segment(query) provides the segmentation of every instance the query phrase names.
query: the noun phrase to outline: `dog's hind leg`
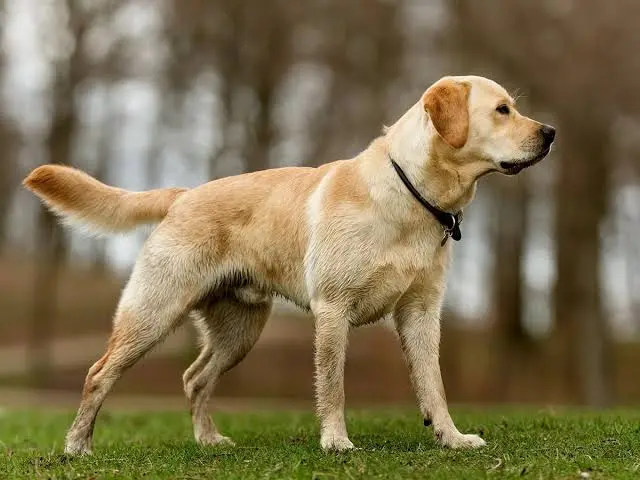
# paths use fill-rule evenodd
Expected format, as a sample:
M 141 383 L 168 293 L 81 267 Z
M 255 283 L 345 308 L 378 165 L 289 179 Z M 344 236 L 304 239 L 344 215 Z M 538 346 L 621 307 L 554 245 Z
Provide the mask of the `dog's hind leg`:
M 187 273 L 185 268 L 189 263 L 177 253 L 170 256 L 150 252 L 148 247 L 141 256 L 124 291 L 115 316 L 113 331 L 105 354 L 89 369 L 83 389 L 81 403 L 75 419 L 66 436 L 65 452 L 74 454 L 91 452 L 91 444 L 94 425 L 97 414 L 107 394 L 123 372 L 137 362 L 141 357 L 162 340 L 180 323 L 194 303 L 201 288 L 201 279 Z
M 190 405 L 195 439 L 199 444 L 210 445 L 225 443 L 232 444 L 230 439 L 221 435 L 207 412 L 208 403 L 219 377 L 242 361 L 257 341 L 270 314 L 272 302 L 270 298 L 264 296 L 260 301 L 249 303 L 233 298 L 219 299 L 199 311 L 200 317 L 194 321 L 201 337 L 202 351 L 198 357 L 183 375 L 184 390 Z

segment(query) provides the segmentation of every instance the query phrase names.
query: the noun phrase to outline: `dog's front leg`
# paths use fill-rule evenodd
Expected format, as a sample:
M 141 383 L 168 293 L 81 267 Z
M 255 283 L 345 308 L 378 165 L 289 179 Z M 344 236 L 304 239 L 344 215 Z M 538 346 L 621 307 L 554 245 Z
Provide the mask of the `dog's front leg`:
M 485 441 L 477 435 L 459 433 L 449 413 L 439 363 L 440 323 L 440 306 L 439 295 L 427 294 L 426 296 L 413 292 L 402 297 L 395 308 L 394 316 L 403 351 L 409 367 L 412 381 L 421 412 L 425 419 L 432 421 L 436 437 L 441 444 L 453 448 L 470 448 L 486 445 Z
M 348 318 L 341 309 L 336 306 L 322 302 L 313 302 L 312 309 L 316 318 L 315 353 L 317 409 L 321 424 L 321 445 L 324 450 L 344 451 L 354 447 L 347 434 L 344 413 L 344 369 L 349 328 Z

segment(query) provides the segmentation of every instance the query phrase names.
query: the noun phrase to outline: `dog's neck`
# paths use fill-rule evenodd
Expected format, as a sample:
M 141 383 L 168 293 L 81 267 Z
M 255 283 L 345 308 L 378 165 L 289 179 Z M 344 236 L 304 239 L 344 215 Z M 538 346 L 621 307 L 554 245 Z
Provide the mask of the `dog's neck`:
M 377 162 L 387 162 L 388 166 L 378 165 L 382 172 L 388 172 L 387 181 L 397 182 L 397 175 L 390 166 L 390 157 L 398 163 L 414 186 L 428 201 L 442 210 L 454 213 L 459 211 L 472 200 L 476 190 L 477 178 L 466 174 L 463 168 L 459 168 L 445 157 L 447 146 L 436 140 L 438 135 L 423 108 L 420 101 L 410 109 L 393 125 L 386 130 L 385 134 L 374 142 L 370 148 L 385 150 L 386 155 L 376 155 Z

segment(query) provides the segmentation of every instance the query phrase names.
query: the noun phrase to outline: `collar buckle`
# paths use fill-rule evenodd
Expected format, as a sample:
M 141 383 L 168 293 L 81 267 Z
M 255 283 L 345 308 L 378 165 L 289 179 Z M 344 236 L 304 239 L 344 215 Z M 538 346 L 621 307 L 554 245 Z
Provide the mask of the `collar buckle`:
M 456 227 L 458 223 L 457 218 L 457 216 L 449 213 L 445 214 L 448 216 L 450 225 L 446 225 L 442 224 L 446 232 L 447 231 L 452 232 Z M 448 218 L 447 217 L 443 217 L 446 218 Z
M 445 225 L 443 222 L 444 233 L 443 237 L 441 241 L 441 246 L 443 246 L 447 243 L 448 239 L 454 235 L 454 231 L 455 231 L 457 227 L 459 232 L 458 222 L 456 217 L 452 214 L 448 214 L 448 217 L 443 218 L 450 218 L 450 225 Z

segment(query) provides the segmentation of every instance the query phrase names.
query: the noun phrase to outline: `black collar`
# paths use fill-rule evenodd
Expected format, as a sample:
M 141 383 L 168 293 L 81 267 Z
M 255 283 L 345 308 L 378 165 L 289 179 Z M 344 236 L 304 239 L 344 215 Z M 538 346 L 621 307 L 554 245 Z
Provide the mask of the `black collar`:
M 462 222 L 462 211 L 452 214 L 441 210 L 427 201 L 417 190 L 410 181 L 400 166 L 389 156 L 392 166 L 402 181 L 417 201 L 437 219 L 444 229 L 444 236 L 441 242 L 441 246 L 444 246 L 450 236 L 456 241 L 460 241 L 461 237 L 460 223 Z

